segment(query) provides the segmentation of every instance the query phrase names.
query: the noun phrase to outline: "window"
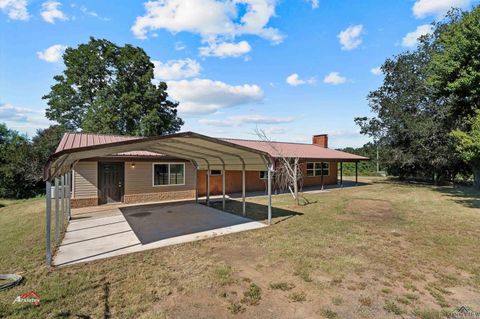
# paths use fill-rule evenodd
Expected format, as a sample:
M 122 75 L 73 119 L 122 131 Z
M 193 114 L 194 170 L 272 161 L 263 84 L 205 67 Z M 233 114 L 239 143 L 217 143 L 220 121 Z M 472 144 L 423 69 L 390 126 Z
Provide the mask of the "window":
M 266 171 L 260 171 L 259 174 L 260 172 L 259 176 L 260 174 L 260 179 L 267 179 L 268 177 L 268 172 Z
M 222 175 L 222 170 L 210 170 L 210 175 L 213 176 L 218 176 Z
M 310 177 L 317 176 L 328 176 L 329 174 L 329 163 L 327 162 L 322 162 L 324 163 L 318 162 L 310 162 L 308 163 L 307 164 L 307 173 L 306 175 Z
M 153 186 L 174 185 L 181 185 L 185 184 L 185 167 L 184 163 L 164 163 L 160 164 L 153 164 Z

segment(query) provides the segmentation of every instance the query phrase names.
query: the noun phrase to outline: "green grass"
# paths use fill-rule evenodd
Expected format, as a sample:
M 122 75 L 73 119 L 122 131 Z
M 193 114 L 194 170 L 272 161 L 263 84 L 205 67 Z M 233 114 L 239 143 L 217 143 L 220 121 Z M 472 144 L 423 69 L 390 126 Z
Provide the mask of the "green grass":
M 55 269 L 45 267 L 45 239 L 44 198 L 18 201 L 0 200 L 0 272 L 24 275 L 25 280 L 20 286 L 0 293 L 0 318 L 60 318 L 64 317 L 117 318 L 157 318 L 228 317 L 235 313 L 240 317 L 261 317 L 263 313 L 275 318 L 292 318 L 301 313 L 306 317 L 363 317 L 366 310 L 369 316 L 381 318 L 400 312 L 404 315 L 415 313 L 422 318 L 438 318 L 443 312 L 473 300 L 480 300 L 480 192 L 469 189 L 403 183 L 375 177 L 370 185 L 314 194 L 303 194 L 311 204 L 295 206 L 289 194 L 273 197 L 273 225 L 267 228 L 168 247 Z M 259 197 L 247 201 L 248 216 L 257 220 L 266 220 L 266 197 Z M 41 306 L 35 307 L 25 304 L 11 304 L 16 296 L 34 290 L 41 296 Z M 241 214 L 241 202 L 227 201 L 227 210 Z M 308 299 L 291 304 L 293 291 L 304 292 Z M 463 300 L 458 291 L 468 291 L 468 300 Z M 473 310 L 480 311 L 474 303 Z

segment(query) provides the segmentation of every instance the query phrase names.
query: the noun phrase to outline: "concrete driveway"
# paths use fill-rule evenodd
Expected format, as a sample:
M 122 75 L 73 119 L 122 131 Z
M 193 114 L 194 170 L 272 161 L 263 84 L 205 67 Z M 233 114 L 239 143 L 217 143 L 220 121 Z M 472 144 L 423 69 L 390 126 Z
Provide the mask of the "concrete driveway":
M 62 266 L 84 262 L 182 243 L 194 241 L 232 233 L 266 227 L 265 224 L 199 204 L 193 203 L 172 203 L 170 204 L 156 204 L 129 206 L 123 205 L 108 205 L 86 209 L 72 210 L 72 220 L 69 224 L 63 240 L 53 260 L 53 265 Z M 99 210 L 97 215 L 95 209 Z

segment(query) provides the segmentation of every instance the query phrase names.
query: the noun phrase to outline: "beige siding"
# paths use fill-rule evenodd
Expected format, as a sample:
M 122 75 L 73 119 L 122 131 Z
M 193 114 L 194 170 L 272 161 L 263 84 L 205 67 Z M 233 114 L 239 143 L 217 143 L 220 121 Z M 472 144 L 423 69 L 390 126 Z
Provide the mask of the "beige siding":
M 153 162 L 129 162 L 125 162 L 125 195 L 140 194 L 162 193 L 169 192 L 177 192 L 194 190 L 194 168 L 190 162 L 185 162 L 185 185 L 167 186 L 153 186 Z M 135 167 L 130 166 L 135 163 Z M 154 162 L 156 163 L 163 163 L 161 162 Z
M 74 168 L 74 198 L 93 198 L 98 197 L 98 192 L 97 188 L 98 182 L 98 175 L 97 162 L 88 162 L 86 161 L 77 163 Z

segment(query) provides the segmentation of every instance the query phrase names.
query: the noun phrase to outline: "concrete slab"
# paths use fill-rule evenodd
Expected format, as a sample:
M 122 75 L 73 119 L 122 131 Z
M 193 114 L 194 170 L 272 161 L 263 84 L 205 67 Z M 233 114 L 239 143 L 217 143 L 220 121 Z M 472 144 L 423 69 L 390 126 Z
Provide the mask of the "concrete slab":
M 67 228 L 64 238 L 53 260 L 53 264 L 57 266 L 63 266 L 135 252 L 199 240 L 227 234 L 266 227 L 268 225 L 199 204 L 169 204 L 141 205 L 125 207 L 109 207 L 108 212 L 109 216 L 100 213 L 100 217 L 93 217 L 93 212 L 81 212 L 91 217 L 71 221 Z M 125 210 L 124 215 L 121 210 Z

